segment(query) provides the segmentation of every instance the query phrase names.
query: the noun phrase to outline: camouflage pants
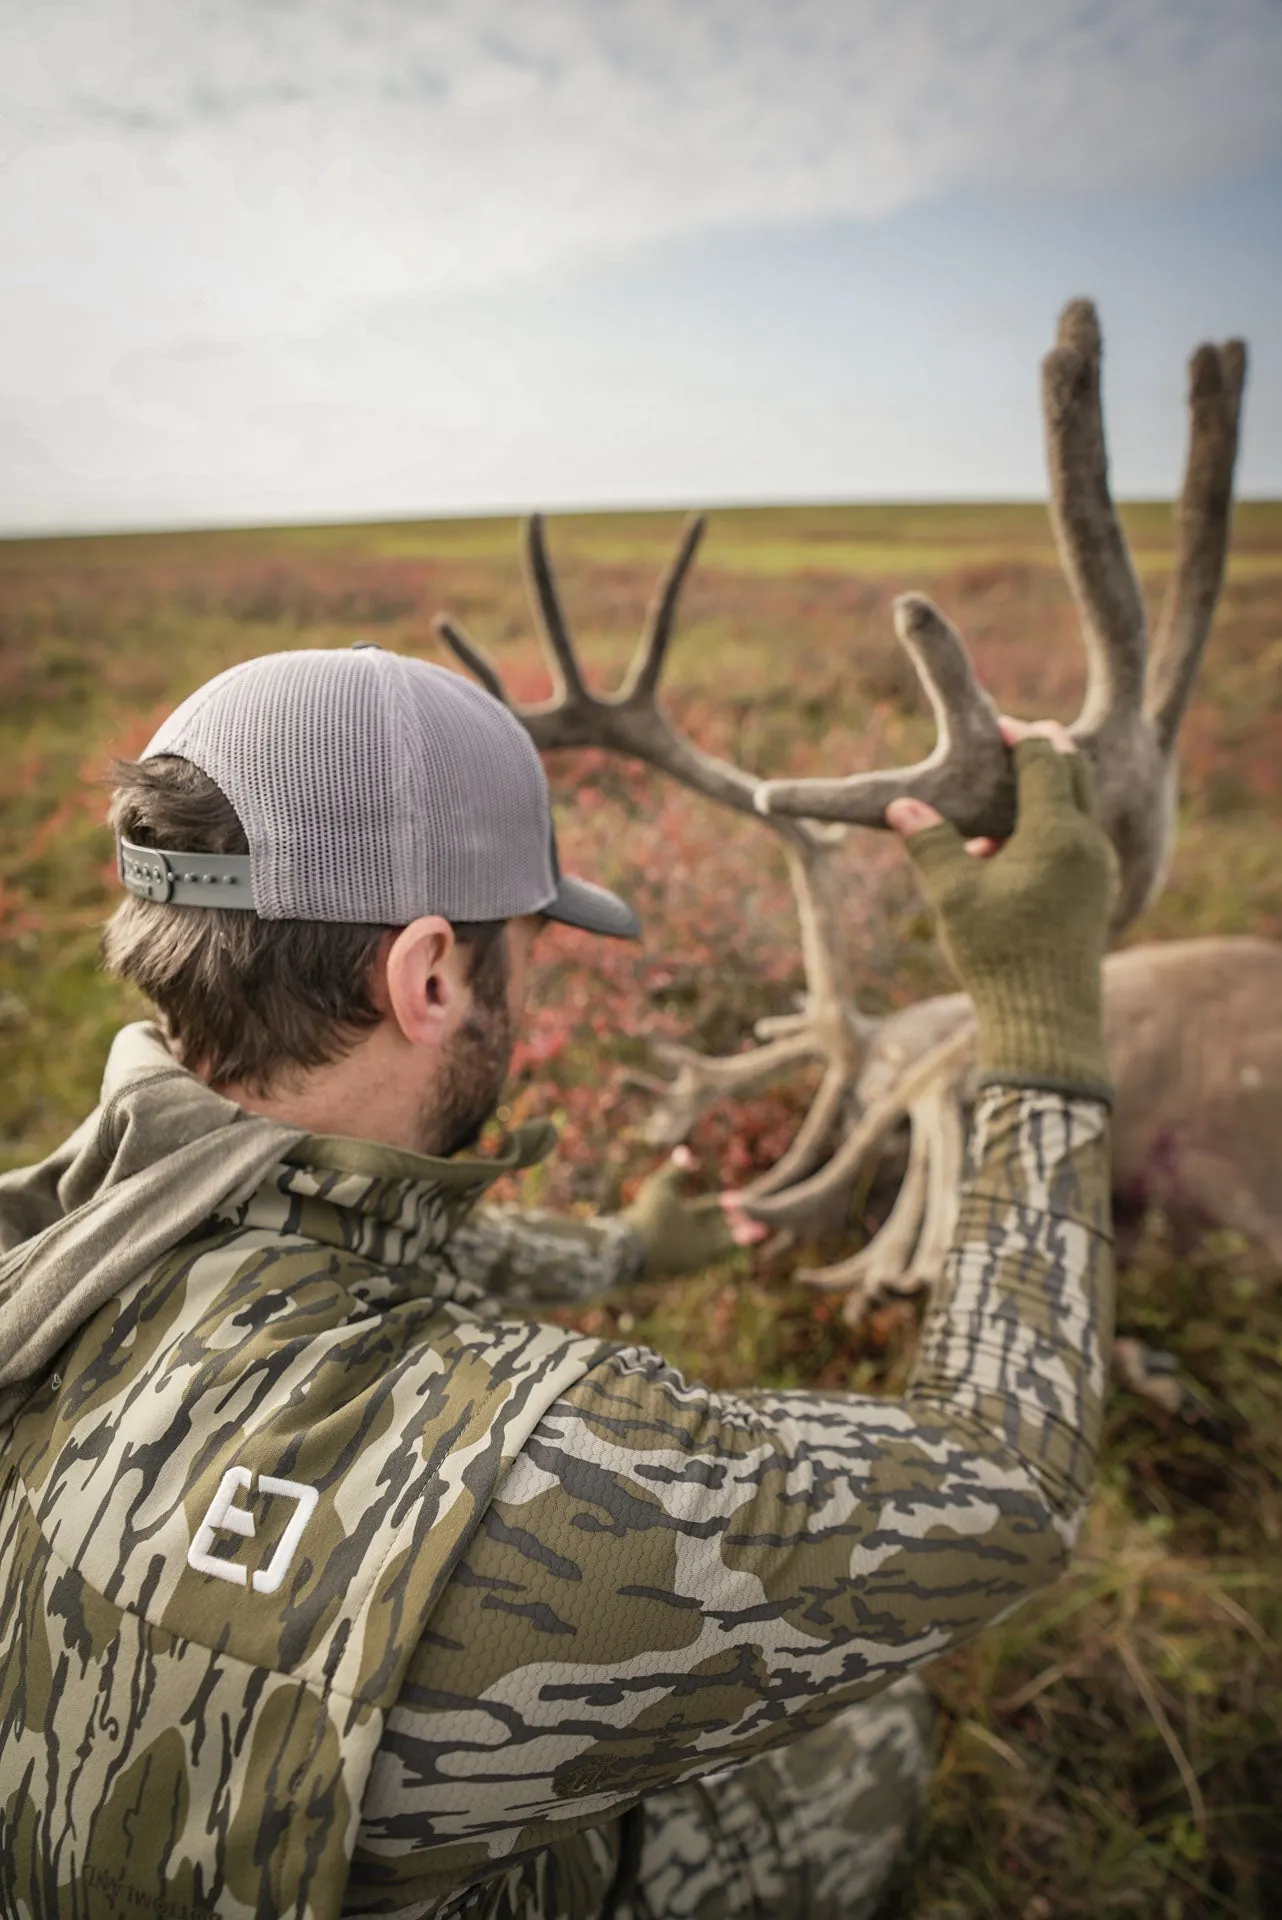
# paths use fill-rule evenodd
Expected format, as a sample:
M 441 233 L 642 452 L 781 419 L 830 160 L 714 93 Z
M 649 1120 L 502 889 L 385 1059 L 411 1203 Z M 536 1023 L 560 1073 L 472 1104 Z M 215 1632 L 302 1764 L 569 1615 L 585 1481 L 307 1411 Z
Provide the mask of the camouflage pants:
M 435 1910 L 433 1920 L 796 1920 L 870 1920 L 887 1890 L 921 1813 L 930 1777 L 934 1706 L 921 1681 L 910 1675 L 879 1696 L 843 1711 L 827 1726 L 765 1756 L 651 1796 L 621 1821 L 576 1837 L 577 1845 L 547 1850 Z

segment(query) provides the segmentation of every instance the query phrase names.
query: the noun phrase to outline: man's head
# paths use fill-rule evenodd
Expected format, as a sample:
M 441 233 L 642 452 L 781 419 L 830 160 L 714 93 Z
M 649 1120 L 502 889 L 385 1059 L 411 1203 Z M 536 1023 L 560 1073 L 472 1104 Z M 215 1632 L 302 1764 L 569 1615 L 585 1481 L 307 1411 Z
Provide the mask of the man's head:
M 626 937 L 637 933 L 634 915 L 615 895 L 559 874 L 545 776 L 525 728 L 496 700 L 457 676 L 410 659 L 366 648 L 269 656 L 233 669 L 198 691 L 164 724 L 137 763 L 117 764 L 112 814 L 129 894 L 104 933 L 104 964 L 140 987 L 158 1009 L 176 1055 L 203 1078 L 247 1104 L 323 1131 L 355 1133 L 428 1152 L 449 1153 L 471 1144 L 498 1101 L 524 999 L 526 963 L 544 917 Z

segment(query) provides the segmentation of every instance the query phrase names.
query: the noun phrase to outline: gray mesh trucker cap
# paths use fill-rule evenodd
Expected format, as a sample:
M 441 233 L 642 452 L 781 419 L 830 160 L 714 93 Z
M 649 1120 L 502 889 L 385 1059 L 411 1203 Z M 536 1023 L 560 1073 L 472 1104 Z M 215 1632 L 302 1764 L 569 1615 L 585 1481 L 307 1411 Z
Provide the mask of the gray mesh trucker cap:
M 135 894 L 176 903 L 252 907 L 262 918 L 356 922 L 400 926 L 431 912 L 453 921 L 490 921 L 537 912 L 590 932 L 634 938 L 640 930 L 633 910 L 610 891 L 559 873 L 546 777 L 537 751 L 523 725 L 492 695 L 449 670 L 363 644 L 348 650 L 302 650 L 259 657 L 225 671 L 189 696 L 161 726 L 141 756 L 180 755 L 204 771 L 226 795 L 247 834 L 249 857 L 166 854 L 121 843 L 121 878 Z

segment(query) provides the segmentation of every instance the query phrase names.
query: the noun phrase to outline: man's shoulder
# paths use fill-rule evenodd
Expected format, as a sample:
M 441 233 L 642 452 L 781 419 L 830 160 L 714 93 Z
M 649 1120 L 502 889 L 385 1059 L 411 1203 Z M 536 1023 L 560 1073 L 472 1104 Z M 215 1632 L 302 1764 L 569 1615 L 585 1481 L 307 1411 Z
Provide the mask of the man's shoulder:
M 305 1631 L 286 1662 L 280 1621 L 288 1574 L 289 1611 L 312 1608 L 320 1645 L 391 1560 L 417 1555 L 412 1585 L 442 1577 L 541 1411 L 593 1360 L 600 1344 L 555 1325 L 478 1314 L 475 1301 L 454 1299 L 447 1276 L 408 1275 L 360 1253 L 294 1233 L 223 1221 L 188 1237 L 86 1323 L 14 1424 L 9 1453 L 44 1533 L 97 1592 L 175 1633 L 227 1649 L 249 1665 L 276 1668 L 308 1655 Z

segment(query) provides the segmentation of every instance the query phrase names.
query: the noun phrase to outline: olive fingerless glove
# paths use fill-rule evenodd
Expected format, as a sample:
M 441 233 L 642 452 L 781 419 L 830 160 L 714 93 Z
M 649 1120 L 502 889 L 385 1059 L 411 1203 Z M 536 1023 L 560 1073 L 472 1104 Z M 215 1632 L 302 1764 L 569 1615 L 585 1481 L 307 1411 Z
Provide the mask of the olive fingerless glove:
M 1019 815 L 1014 833 L 999 851 L 988 859 L 969 855 L 957 830 L 945 821 L 906 838 L 905 845 L 936 916 L 941 945 L 976 1010 L 980 1083 L 1000 1082 L 1111 1097 L 1110 1074 L 1103 1047 L 1101 967 L 1115 886 L 1115 856 L 1094 815 L 1091 766 L 1079 753 L 1064 754 L 1037 736 L 1014 746 Z
M 669 1278 L 698 1271 L 719 1262 L 740 1250 L 734 1239 L 728 1218 L 715 1195 L 688 1200 L 679 1191 L 685 1174 L 679 1167 L 668 1165 L 646 1181 L 629 1207 L 621 1215 L 638 1235 L 645 1247 L 644 1279 Z

